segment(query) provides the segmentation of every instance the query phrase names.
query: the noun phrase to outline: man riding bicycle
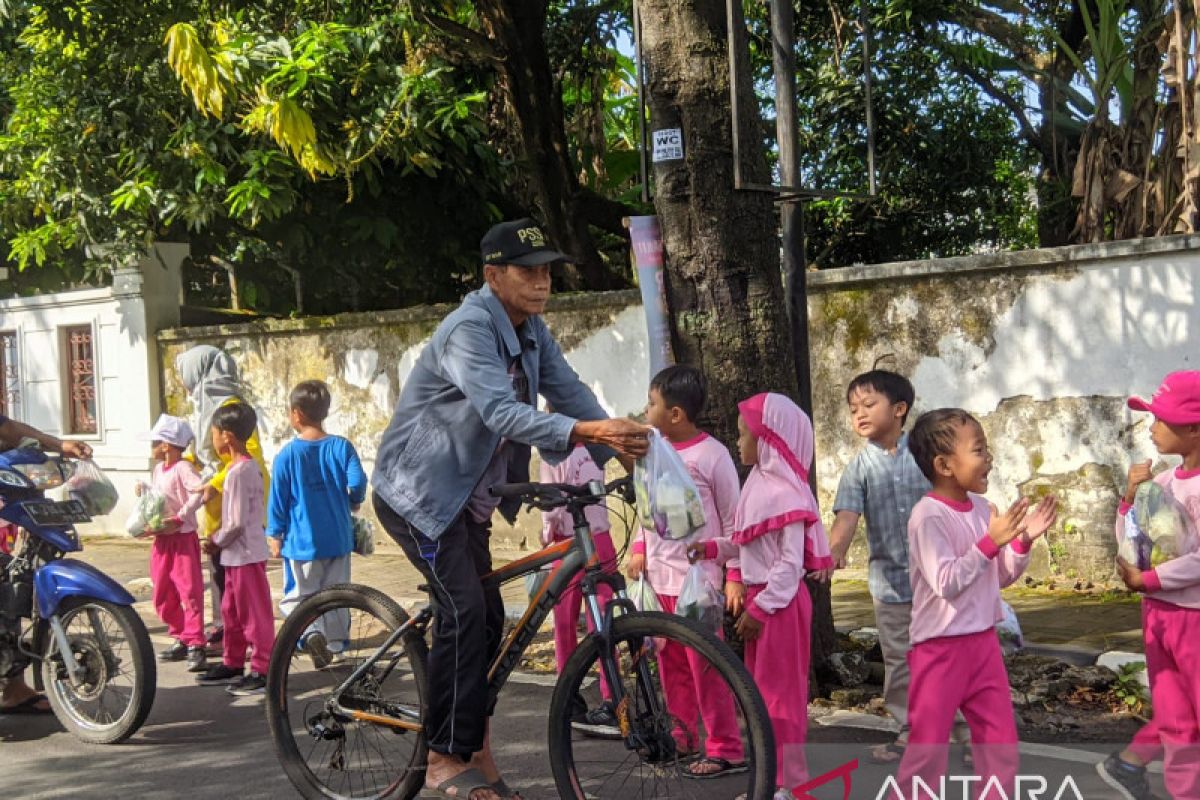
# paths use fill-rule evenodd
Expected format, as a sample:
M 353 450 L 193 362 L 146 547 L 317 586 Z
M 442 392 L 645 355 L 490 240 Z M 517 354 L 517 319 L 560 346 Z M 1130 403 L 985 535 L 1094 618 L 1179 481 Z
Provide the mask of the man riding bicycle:
M 496 483 L 528 481 L 531 445 L 550 463 L 561 461 L 576 443 L 586 443 L 599 465 L 615 455 L 628 464 L 647 450 L 647 428 L 627 419 L 610 419 L 570 366 L 541 316 L 551 291 L 550 266 L 571 259 L 549 247 L 542 229 L 529 218 L 495 225 L 481 240 L 484 287 L 472 293 L 440 324 L 403 387 L 397 408 L 380 444 L 373 478 L 375 510 L 384 528 L 429 582 L 438 616 L 429 657 L 429 700 L 426 722 L 429 755 L 424 796 L 489 800 L 519 796 L 505 785 L 491 755 L 488 736 L 487 667 L 500 645 L 505 612 L 498 588 L 485 590 L 480 577 L 491 569 L 490 519 L 497 508 L 511 523 L 520 501 L 493 499 L 487 490 Z M 551 403 L 556 413 L 540 412 L 535 405 L 539 394 Z

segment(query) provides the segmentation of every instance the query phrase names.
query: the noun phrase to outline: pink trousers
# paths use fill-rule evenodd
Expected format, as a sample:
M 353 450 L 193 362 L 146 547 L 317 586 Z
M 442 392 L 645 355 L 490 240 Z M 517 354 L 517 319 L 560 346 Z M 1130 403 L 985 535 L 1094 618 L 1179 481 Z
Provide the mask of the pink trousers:
M 706 757 L 738 763 L 744 760 L 744 752 L 732 694 L 726 684 L 718 676 L 708 677 L 707 672 L 711 668 L 708 661 L 692 650 L 666 640 L 658 653 L 660 672 L 668 710 L 678 723 L 674 735 L 682 752 L 698 752 L 700 741 L 698 722 L 702 718 L 707 735 L 704 751 Z M 658 594 L 663 612 L 675 614 L 677 596 Z
M 927 640 L 912 647 L 908 656 L 911 675 L 909 698 L 910 736 L 900 768 L 900 786 L 905 793 L 913 791 L 914 777 L 918 777 L 936 790 L 941 778 L 946 774 L 949 740 L 956 712 L 961 710 L 970 729 L 972 747 L 978 774 L 984 780 L 974 783 L 974 796 L 980 797 L 994 776 L 1007 795 L 1011 796 L 1019 762 L 1018 739 L 1008 678 L 998 638 L 994 630 L 990 628 L 978 633 Z M 988 794 L 993 797 L 999 795 L 994 785 Z
M 222 599 L 222 617 L 224 625 L 223 658 L 224 665 L 239 669 L 244 667 L 247 648 L 251 649 L 251 671 L 265 675 L 269 665 L 271 652 L 275 638 L 274 619 L 269 585 L 266 575 L 266 561 L 246 565 L 225 567 L 225 587 Z
M 1200 798 L 1200 672 L 1196 668 L 1200 661 L 1200 611 L 1146 598 L 1143 602 L 1143 623 L 1146 658 L 1152 697 L 1153 719 L 1137 733 L 1129 749 L 1147 763 L 1161 757 L 1164 762 L 1164 783 L 1172 797 Z
M 559 673 L 578 646 L 577 624 L 583 603 L 581 583 L 583 575 L 579 574 L 571 583 L 553 610 L 555 651 L 557 668 Z M 594 533 L 594 540 L 598 557 L 605 571 L 615 573 L 617 561 L 615 549 L 608 531 Z M 602 606 L 612 598 L 612 589 L 606 584 L 601 584 L 597 589 L 597 595 Z M 609 700 L 612 694 L 602 673 L 600 677 L 602 697 Z M 587 620 L 588 631 L 592 631 L 595 627 L 589 613 Z M 556 567 L 562 562 L 554 562 Z
M 156 536 L 153 541 L 150 565 L 150 573 L 153 585 L 152 601 L 159 618 L 167 625 L 168 635 L 190 647 L 205 645 L 205 637 L 203 629 L 204 587 L 199 540 L 195 531 Z
M 745 658 L 747 666 L 766 704 L 776 740 L 777 785 L 790 789 L 808 781 L 808 772 L 805 749 L 808 725 L 809 669 L 811 657 L 811 637 L 812 603 L 807 587 L 801 584 L 791 602 L 770 616 L 758 638 L 745 642 Z M 746 607 L 752 604 L 765 585 L 747 585 Z

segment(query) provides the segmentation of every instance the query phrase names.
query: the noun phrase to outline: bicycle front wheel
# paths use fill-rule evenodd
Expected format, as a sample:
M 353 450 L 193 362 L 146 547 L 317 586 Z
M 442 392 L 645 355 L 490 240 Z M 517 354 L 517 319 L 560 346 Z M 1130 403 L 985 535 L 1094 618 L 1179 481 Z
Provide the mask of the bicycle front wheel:
M 423 730 L 427 648 L 423 636 L 416 630 L 402 636 L 395 644 L 380 652 L 390 635 L 409 620 L 404 611 L 386 595 L 365 586 L 348 584 L 328 588 L 311 596 L 289 614 L 276 639 L 267 680 L 266 703 L 269 726 L 279 759 L 290 781 L 303 797 L 345 800 L 409 800 L 422 787 L 427 752 Z M 349 685 L 343 686 L 370 659 L 370 667 Z
M 677 616 L 650 611 L 617 616 L 612 625 L 613 662 L 621 689 L 615 692 L 600 676 L 600 642 L 595 633 L 584 640 L 564 667 L 553 696 L 548 739 L 552 769 L 560 797 L 593 800 L 636 797 L 729 799 L 744 794 L 748 800 L 771 800 L 775 789 L 775 747 L 766 707 L 746 668 L 724 642 L 695 623 Z M 718 775 L 703 774 L 722 766 Z

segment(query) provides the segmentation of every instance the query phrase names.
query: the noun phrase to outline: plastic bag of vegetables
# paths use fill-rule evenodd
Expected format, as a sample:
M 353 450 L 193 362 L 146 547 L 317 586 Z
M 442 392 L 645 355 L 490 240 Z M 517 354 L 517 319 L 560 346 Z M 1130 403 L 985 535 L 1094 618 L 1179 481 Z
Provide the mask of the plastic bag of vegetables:
M 699 623 L 707 629 L 714 632 L 721 629 L 724 618 L 725 599 L 723 593 L 710 583 L 707 572 L 702 562 L 692 563 L 685 577 L 676 606 L 676 614 Z
M 636 462 L 633 480 L 639 520 L 644 530 L 653 530 L 665 539 L 676 540 L 686 539 L 704 526 L 705 516 L 699 492 L 677 451 L 658 431 L 651 429 L 647 454 Z
M 141 492 L 136 504 L 126 523 L 126 529 L 130 536 L 139 537 L 152 535 L 165 527 L 168 516 L 168 510 L 165 496 L 145 484 L 141 484 Z
M 68 495 L 82 504 L 89 515 L 94 517 L 106 515 L 112 512 L 118 501 L 119 495 L 116 489 L 103 472 L 91 459 L 78 461 L 71 477 L 65 484 Z
M 1133 506 L 1126 514 L 1124 538 L 1119 547 L 1119 555 L 1125 560 L 1143 570 L 1152 569 L 1184 553 L 1190 552 L 1195 549 L 1185 513 L 1177 500 L 1159 484 L 1149 481 L 1138 487 Z

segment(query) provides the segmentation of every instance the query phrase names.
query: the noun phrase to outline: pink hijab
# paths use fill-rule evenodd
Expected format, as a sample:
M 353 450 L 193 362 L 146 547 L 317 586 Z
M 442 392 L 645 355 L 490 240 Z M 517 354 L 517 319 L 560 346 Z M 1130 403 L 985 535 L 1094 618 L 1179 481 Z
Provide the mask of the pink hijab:
M 761 393 L 739 403 L 739 411 L 748 429 L 758 440 L 758 460 L 742 490 L 735 515 L 733 541 L 740 546 L 766 534 L 796 523 L 805 524 L 805 571 L 827 569 L 833 566 L 828 540 L 819 516 L 818 504 L 808 484 L 808 468 L 814 456 L 814 434 L 810 418 L 786 396 L 773 393 Z

